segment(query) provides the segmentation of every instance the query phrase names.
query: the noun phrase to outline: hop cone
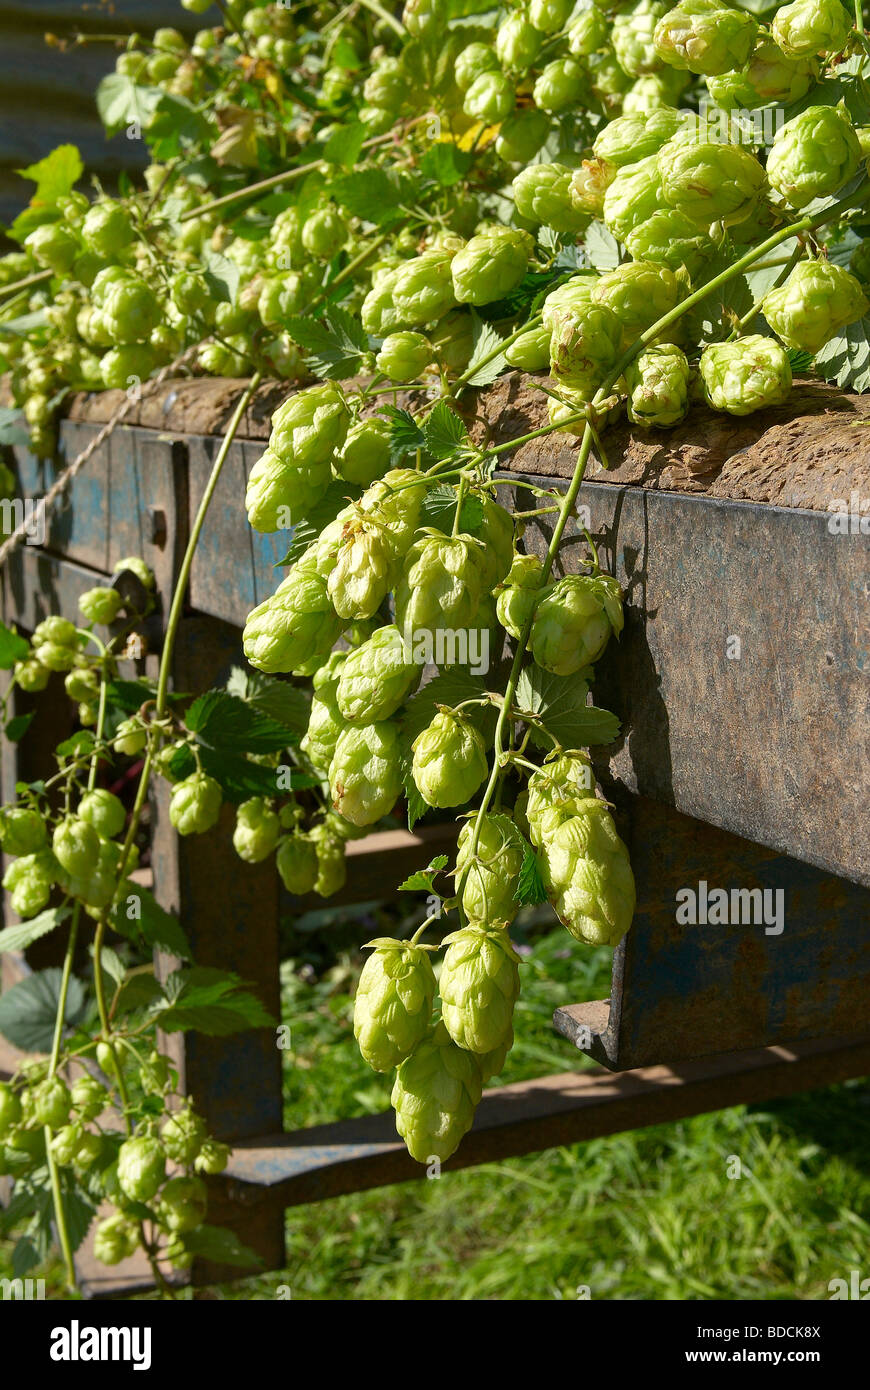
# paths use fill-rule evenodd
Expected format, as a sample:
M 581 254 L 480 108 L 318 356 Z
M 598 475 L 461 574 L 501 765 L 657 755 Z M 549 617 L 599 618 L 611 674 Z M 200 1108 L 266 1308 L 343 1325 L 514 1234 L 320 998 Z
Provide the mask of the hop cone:
M 358 422 L 349 430 L 343 447 L 333 466 L 339 476 L 352 483 L 366 487 L 388 471 L 390 450 L 389 439 L 389 426 L 385 420 L 375 418 Z
M 343 626 L 342 620 L 336 616 L 324 579 L 312 569 L 298 565 L 292 568 L 273 596 L 254 608 L 248 616 L 243 635 L 244 654 L 252 665 L 265 672 L 290 672 L 319 655 L 326 655 L 340 634 Z
M 617 13 L 612 22 L 611 39 L 616 56 L 623 70 L 631 76 L 637 77 L 653 71 L 662 65 L 662 61 L 653 48 L 653 36 L 658 20 L 664 16 L 670 8 L 666 0 L 641 0 L 635 7 Z
M 365 492 L 357 505 L 360 510 L 384 528 L 393 538 L 397 555 L 401 557 L 407 553 L 417 529 L 420 512 L 427 488 L 426 480 L 418 473 L 411 469 L 396 469 L 390 471 L 379 481 L 371 485 Z
M 452 264 L 453 289 L 457 302 L 484 305 L 503 298 L 519 285 L 525 274 L 533 245 L 532 237 L 527 233 L 504 227 L 498 227 L 479 233 L 454 258 Z
M 591 302 L 592 294 L 597 281 L 597 276 L 588 274 L 575 276 L 548 294 L 542 303 L 541 312 L 543 326 L 552 332 L 558 312 L 564 309 L 580 311 Z
M 593 945 L 605 944 L 615 946 L 631 925 L 635 904 L 635 887 L 627 849 L 617 833 L 614 823 L 605 803 L 592 796 L 577 803 L 576 813 L 557 827 L 541 847 L 542 877 L 550 900 L 559 918 L 575 938 Z
M 386 1072 L 397 1066 L 412 1053 L 428 1032 L 435 989 L 435 979 L 427 949 L 386 938 L 380 938 L 367 944 L 376 948 L 367 960 L 360 976 L 354 1007 L 354 1033 L 364 1059 L 375 1071 Z
M 662 186 L 657 154 L 619 170 L 605 192 L 603 207 L 603 219 L 607 227 L 619 241 L 625 242 L 627 236 L 654 214 L 662 202 Z
M 272 416 L 272 430 L 267 450 L 251 471 L 245 500 L 249 522 L 257 531 L 274 532 L 288 521 L 294 523 L 319 501 L 330 483 L 332 458 L 344 442 L 350 418 L 341 390 L 331 383 L 299 392 L 287 400 Z M 286 509 L 286 518 L 279 509 Z
M 484 548 L 476 538 L 467 534 L 449 537 L 437 530 L 425 529 L 408 551 L 403 572 L 395 591 L 396 626 L 409 637 L 422 630 L 455 629 L 467 627 L 473 622 L 483 590 L 485 569 Z
M 676 208 L 663 207 L 658 209 L 626 235 L 625 244 L 634 259 L 678 270 L 683 264 L 692 276 L 716 253 L 716 245 L 706 231 Z
M 397 557 L 394 539 L 385 528 L 357 513 L 344 523 L 335 554 L 335 562 L 327 579 L 327 589 L 334 608 L 338 616 L 352 621 L 372 617 L 392 586 Z
M 584 752 L 574 752 L 560 755 L 550 760 L 530 776 L 527 786 L 527 798 L 525 809 L 531 835 L 538 842 L 535 833 L 536 824 L 544 812 L 556 805 L 573 805 L 578 800 L 595 794 L 595 778 L 590 759 Z
M 387 720 L 360 728 L 351 725 L 340 734 L 329 770 L 329 780 L 333 807 L 347 820 L 358 826 L 372 825 L 391 810 L 402 790 L 401 752 L 398 726 Z
M 434 1029 L 399 1066 L 391 1097 L 396 1114 L 397 1131 L 404 1140 L 411 1157 L 423 1164 L 434 1157 L 443 1162 L 451 1156 L 473 1123 L 474 1112 L 482 1091 L 480 1067 L 475 1056 L 454 1043 L 443 1023 L 438 1023 Z
M 523 838 L 510 817 L 504 814 L 483 814 L 475 859 L 470 856 L 477 814 L 464 823 L 459 835 L 455 875 L 457 886 L 462 882 L 464 871 L 468 870 L 462 890 L 462 905 L 469 919 L 489 923 L 511 923 L 518 910 L 515 894 L 525 855 Z
M 600 130 L 593 144 L 593 152 L 596 157 L 618 168 L 635 164 L 653 155 L 678 132 L 689 119 L 690 113 L 667 107 L 648 114 L 633 114 L 620 116 L 611 121 Z
M 497 594 L 496 608 L 498 620 L 510 635 L 518 639 L 536 604 L 543 574 L 543 563 L 535 556 L 516 553 L 513 558 L 510 570 Z
M 861 148 L 848 117 L 835 107 L 815 106 L 805 110 L 784 125 L 777 135 L 767 161 L 767 176 L 771 185 L 791 207 L 801 209 L 815 199 L 833 195 L 854 176 L 861 160 Z
M 739 416 L 746 415 L 758 409 L 783 403 L 788 398 L 792 383 L 792 373 L 787 353 L 774 339 L 757 335 L 751 335 L 733 342 L 710 344 L 701 354 L 699 368 L 705 398 L 712 407 Z
M 670 10 L 656 25 L 653 38 L 655 53 L 670 66 L 702 75 L 714 75 L 741 67 L 748 59 L 754 44 L 758 26 L 752 16 L 720 4 L 717 0 L 682 0 L 681 4 Z
M 611 308 L 603 304 L 590 303 L 576 310 L 568 308 L 559 310 L 555 314 L 550 347 L 551 373 L 555 380 L 569 389 L 577 383 L 598 382 L 616 362 L 620 354 L 623 334 L 622 324 Z
M 621 594 L 617 581 L 610 576 L 599 574 L 592 576 L 571 575 L 559 580 L 538 604 L 530 635 L 529 646 L 536 664 L 556 675 L 571 675 L 597 660 L 603 652 L 612 631 L 618 636 L 623 626 Z
M 464 715 L 441 708 L 426 729 L 421 732 L 413 742 L 412 777 L 419 791 L 429 806 L 443 808 L 466 804 L 487 777 L 488 765 L 483 736 Z
M 769 292 L 762 301 L 762 311 L 772 329 L 787 347 L 815 354 L 843 327 L 862 317 L 870 306 L 860 282 L 846 270 L 827 261 L 801 261 L 792 271 L 784 285 Z
M 543 224 L 552 227 L 555 231 L 567 234 L 581 230 L 588 221 L 588 216 L 573 203 L 571 196 L 572 171 L 563 165 L 555 164 L 528 165 L 514 180 L 512 191 L 517 210 L 520 216 L 538 225 Z
M 626 383 L 628 390 L 628 416 L 633 423 L 648 427 L 670 428 L 679 423 L 688 412 L 691 370 L 684 354 L 678 347 L 666 344 L 645 349 L 626 369 Z
M 839 0 L 795 0 L 795 3 L 780 7 L 773 18 L 771 35 L 788 58 L 805 58 L 824 53 L 835 54 L 842 50 L 848 37 L 851 22 Z
M 444 1025 L 456 1044 L 472 1053 L 489 1053 L 505 1041 L 510 1032 L 514 1004 L 520 990 L 518 958 L 504 927 L 473 924 L 447 936 L 443 942 L 448 948 L 444 956 L 439 983 Z
M 330 897 L 344 887 L 347 877 L 345 841 L 325 821 L 310 831 L 310 839 L 315 846 L 317 871 L 313 889 L 319 896 Z
M 679 135 L 675 141 L 664 146 L 657 157 L 663 201 L 704 228 L 719 220 L 728 226 L 744 221 L 754 212 L 765 184 L 765 171 L 755 156 L 740 146 L 703 140 L 680 143 Z
M 233 843 L 236 852 L 245 862 L 256 863 L 263 861 L 275 850 L 279 835 L 279 818 L 264 798 L 255 797 L 241 804 L 237 809 Z
M 401 325 L 410 329 L 438 320 L 456 304 L 451 270 L 455 249 L 446 250 L 430 250 L 402 264 L 398 269 L 392 283 L 392 300 Z
M 628 262 L 601 277 L 593 293 L 593 300 L 610 308 L 622 326 L 622 347 L 628 346 L 645 330 L 676 305 L 678 298 L 678 283 L 671 270 L 648 263 Z
M 420 668 L 408 655 L 401 634 L 394 625 L 388 625 L 375 632 L 371 638 L 349 654 L 343 666 L 336 690 L 337 705 L 343 720 L 358 725 L 370 724 L 389 718 L 401 705 L 419 678 Z
M 480 1070 L 482 1084 L 486 1085 L 491 1078 L 500 1074 L 504 1067 L 508 1055 L 513 1045 L 514 1039 L 512 1023 L 503 1041 L 496 1047 L 485 1053 L 475 1054 Z
M 344 652 L 334 652 L 315 674 L 312 681 L 313 693 L 307 729 L 300 743 L 301 748 L 315 768 L 326 772 L 330 764 L 338 737 L 346 725 L 337 704 L 337 686 L 343 666 L 348 654 Z
M 284 887 L 291 894 L 302 896 L 312 891 L 316 881 L 318 870 L 317 856 L 315 844 L 309 837 L 296 834 L 286 838 L 280 843 L 276 856 L 276 865 Z
M 804 96 L 816 78 L 812 58 L 800 57 L 788 57 L 770 35 L 761 34 L 747 63 L 739 70 L 708 77 L 706 83 L 710 96 L 721 110 L 752 109 L 772 103 L 789 106 Z

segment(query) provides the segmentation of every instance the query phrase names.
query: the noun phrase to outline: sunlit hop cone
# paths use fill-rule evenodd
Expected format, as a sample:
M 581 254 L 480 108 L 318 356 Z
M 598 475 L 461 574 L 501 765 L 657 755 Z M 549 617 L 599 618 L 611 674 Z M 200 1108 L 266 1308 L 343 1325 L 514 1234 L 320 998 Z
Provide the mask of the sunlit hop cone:
M 373 723 L 387 718 L 396 712 L 420 677 L 421 669 L 409 655 L 401 634 L 394 625 L 387 625 L 375 632 L 371 638 L 349 654 L 342 668 L 336 691 L 337 704 L 343 720 L 359 725 Z
M 252 665 L 265 672 L 292 672 L 319 654 L 326 655 L 339 635 L 344 624 L 336 615 L 323 578 L 311 569 L 297 565 L 292 568 L 274 595 L 253 609 L 248 615 L 243 638 L 245 655 Z
M 504 1042 L 510 1032 L 513 1009 L 520 987 L 518 966 L 520 958 L 514 950 L 505 927 L 472 924 L 444 938 L 444 943 L 448 948 L 444 957 L 439 984 L 444 1024 L 453 1039 L 459 1046 L 476 1053 L 488 1053 Z
M 296 393 L 272 414 L 272 430 L 266 452 L 253 467 L 247 486 L 246 507 L 250 524 L 257 530 L 271 532 L 297 520 L 319 501 L 330 483 L 332 459 L 344 443 L 351 417 L 340 388 L 330 382 Z
M 770 326 L 786 347 L 815 354 L 843 327 L 862 317 L 870 304 L 859 281 L 841 266 L 822 260 L 800 262 L 796 265 L 783 285 L 768 292 L 762 303 L 762 311 Z
M 564 822 L 541 846 L 542 877 L 549 898 L 559 918 L 575 938 L 591 945 L 616 945 L 630 926 L 635 909 L 635 886 L 627 849 L 617 833 L 613 820 L 605 803 L 592 796 L 576 803 L 576 813 Z
M 529 644 L 535 663 L 556 675 L 571 675 L 594 662 L 601 656 L 613 631 L 618 637 L 623 625 L 621 591 L 616 579 L 608 575 L 598 574 L 589 576 L 571 575 L 558 581 L 541 600 L 536 608 Z
M 466 821 L 459 834 L 456 867 L 457 886 L 464 881 L 462 900 L 464 910 L 471 920 L 510 923 L 517 913 L 518 905 L 514 897 L 526 850 L 521 834 L 509 816 L 502 814 L 483 814 L 476 855 L 472 860 L 471 847 L 477 818 L 476 814 Z
M 742 416 L 762 408 L 784 403 L 788 399 L 792 384 L 792 373 L 787 353 L 773 338 L 757 335 L 750 335 L 734 342 L 710 344 L 702 352 L 699 364 L 699 370 L 705 400 L 715 409 Z
M 482 735 L 463 714 L 441 708 L 428 727 L 418 735 L 413 744 L 412 777 L 419 791 L 430 806 L 442 808 L 461 805 L 469 801 L 487 776 L 488 768 L 485 743 Z
M 485 565 L 483 545 L 472 535 L 445 536 L 440 530 L 424 529 L 408 551 L 395 594 L 396 626 L 409 636 L 422 630 L 433 632 L 444 628 L 455 629 L 466 628 L 473 622 L 484 588 Z
M 345 819 L 358 826 L 372 825 L 391 810 L 402 790 L 401 752 L 398 726 L 387 719 L 361 728 L 349 726 L 340 734 L 329 770 L 329 781 L 333 807 Z
M 560 755 L 547 761 L 528 778 L 525 812 L 533 837 L 535 825 L 544 812 L 557 804 L 573 804 L 578 800 L 595 794 L 595 777 L 589 757 L 581 751 Z
M 475 1111 L 482 1089 L 480 1066 L 475 1055 L 454 1043 L 443 1023 L 439 1022 L 434 1029 L 399 1066 L 391 1097 L 396 1114 L 396 1126 L 411 1156 L 421 1164 L 436 1159 L 442 1162 L 450 1157 L 472 1125 Z
M 646 349 L 627 367 L 625 377 L 628 390 L 628 416 L 631 421 L 644 427 L 671 428 L 685 418 L 689 407 L 689 387 L 691 371 L 688 361 L 681 349 L 671 344 L 664 344 Z
M 435 987 L 435 979 L 427 948 L 388 938 L 378 938 L 366 945 L 375 948 L 363 967 L 358 986 L 354 1009 L 354 1033 L 364 1059 L 377 1072 L 389 1071 L 409 1056 L 429 1030 Z

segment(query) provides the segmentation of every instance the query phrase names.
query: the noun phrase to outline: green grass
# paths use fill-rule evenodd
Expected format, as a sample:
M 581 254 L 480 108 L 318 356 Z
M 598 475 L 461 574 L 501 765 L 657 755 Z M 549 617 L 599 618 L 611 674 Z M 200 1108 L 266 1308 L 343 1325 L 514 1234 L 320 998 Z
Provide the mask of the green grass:
M 870 1178 L 865 1167 L 870 1145 L 870 1085 L 854 1082 L 760 1107 L 736 1108 L 423 1181 L 357 1194 L 287 1211 L 288 1268 L 196 1295 L 221 1299 L 270 1299 L 283 1284 L 295 1299 L 405 1300 L 410 1299 L 575 1299 L 584 1284 L 594 1299 L 826 1299 L 829 1281 L 857 1269 L 870 1276 Z M 293 1127 L 386 1109 L 391 1080 L 373 1075 L 359 1057 L 351 1029 L 353 987 L 362 959 L 356 943 L 396 929 L 395 919 L 374 909 L 362 924 L 341 912 L 326 931 L 296 934 L 289 942 L 296 954 L 283 967 L 283 1013 L 293 1032 L 285 1061 L 286 1126 Z M 501 1080 L 507 1082 L 589 1065 L 550 1025 L 556 1004 L 606 997 L 609 986 L 609 951 L 586 951 L 563 932 L 535 925 L 528 913 L 525 929 L 514 929 L 515 939 L 530 947 L 522 968 L 523 993 L 516 1012 L 516 1044 Z M 731 1156 L 739 1157 L 743 1176 L 728 1178 Z

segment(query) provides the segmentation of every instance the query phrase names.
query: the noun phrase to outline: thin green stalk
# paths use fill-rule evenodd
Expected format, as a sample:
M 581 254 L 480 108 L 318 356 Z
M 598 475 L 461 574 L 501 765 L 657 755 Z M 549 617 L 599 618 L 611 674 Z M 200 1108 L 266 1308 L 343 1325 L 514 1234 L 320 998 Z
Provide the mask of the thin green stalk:
M 0 299 L 4 298 L 23 289 L 42 283 L 51 278 L 53 272 L 49 269 L 34 273 L 15 282 L 0 286 Z
M 769 288 L 772 289 L 777 288 L 783 283 L 802 256 L 805 248 L 799 243 L 791 255 L 786 258 L 781 258 L 782 269 Z M 750 324 L 761 311 L 764 296 L 754 302 L 750 309 L 738 322 L 729 338 L 734 339 Z
M 390 26 L 400 38 L 404 38 L 406 33 L 404 26 L 395 16 L 390 13 L 376 0 L 360 0 L 364 7 L 368 9 L 379 18 Z

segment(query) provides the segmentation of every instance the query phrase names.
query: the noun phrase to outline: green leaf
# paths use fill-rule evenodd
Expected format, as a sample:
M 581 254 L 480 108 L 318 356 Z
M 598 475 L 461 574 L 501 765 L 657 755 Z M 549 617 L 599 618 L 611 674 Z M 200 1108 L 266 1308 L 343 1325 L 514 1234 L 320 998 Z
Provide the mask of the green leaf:
M 403 737 L 408 745 L 430 724 L 436 713 L 438 704 L 454 707 L 465 700 L 483 697 L 486 693 L 486 688 L 481 678 L 457 667 L 442 672 L 417 691 L 406 703 L 402 724 Z M 479 717 L 475 712 L 475 724 Z
M 128 878 L 121 887 L 119 898 L 111 917 L 112 927 L 121 935 L 130 939 L 138 932 L 149 947 L 161 949 L 179 957 L 189 959 L 192 953 L 187 937 L 178 919 L 160 906 L 150 890 Z M 138 915 L 130 915 L 130 899 L 134 899 Z
M 310 699 L 305 690 L 286 681 L 280 680 L 251 669 L 247 671 L 238 667 L 234 667 L 227 682 L 226 691 L 245 700 L 284 726 L 294 735 L 301 737 L 306 731 L 310 715 Z
M 115 1016 L 125 1016 L 143 1009 L 148 1009 L 165 1000 L 164 991 L 159 981 L 154 976 L 152 967 L 148 966 L 129 974 L 119 992 L 115 1008 Z
M 296 562 L 312 542 L 316 541 L 323 530 L 337 517 L 339 513 L 351 500 L 355 500 L 362 495 L 362 488 L 340 479 L 332 482 L 320 502 L 312 508 L 308 515 L 293 527 L 291 542 L 287 552 L 281 561 L 276 563 L 275 568 L 286 567 Z
M 187 711 L 185 722 L 189 730 L 197 734 L 198 741 L 218 750 L 223 750 L 233 753 L 257 753 L 280 752 L 287 748 L 293 736 L 287 726 L 241 698 L 226 691 L 212 689 L 197 698 Z
M 441 855 L 432 860 L 426 869 L 418 871 L 410 876 L 398 886 L 398 891 L 423 891 L 429 893 L 433 891 L 433 878 L 444 869 L 449 861 L 447 855 Z
M 274 1020 L 258 999 L 244 987 L 244 982 L 233 974 L 203 967 L 194 967 L 173 973 L 166 982 L 166 994 L 171 1003 L 159 1016 L 160 1027 L 167 1031 L 194 1029 L 211 1035 L 222 1036 L 256 1027 L 272 1026 Z
M 109 976 L 117 987 L 122 985 L 125 977 L 126 971 L 124 966 L 117 954 L 112 948 L 104 945 L 101 949 L 100 956 L 100 967 L 102 973 Z
M 421 508 L 420 527 L 435 528 L 447 535 L 451 535 L 456 508 L 457 494 L 455 489 L 447 484 L 439 484 L 428 491 Z M 478 497 L 470 494 L 464 497 L 460 512 L 459 531 L 475 535 L 485 516 L 483 505 Z
M 426 177 L 434 180 L 443 187 L 451 187 L 462 179 L 468 172 L 472 163 L 472 156 L 469 152 L 461 150 L 454 143 L 440 142 L 432 145 L 420 162 L 420 171 Z
M 30 725 L 35 715 L 35 710 L 15 716 L 6 724 L 4 731 L 6 738 L 11 742 L 17 742 L 23 737 Z
M 600 273 L 605 273 L 616 268 L 620 261 L 619 243 L 603 223 L 595 221 L 588 229 L 584 236 L 585 264 L 581 264 L 578 268 L 592 268 Z
M 39 330 L 47 326 L 48 321 L 45 309 L 39 309 L 11 319 L 0 321 L 0 335 L 25 338 L 29 337 Z
M 229 1265 L 241 1268 L 254 1268 L 262 1264 L 262 1258 L 248 1247 L 241 1243 L 235 1233 L 225 1228 L 204 1224 L 183 1237 L 186 1250 L 213 1263 Z
M 42 205 L 54 206 L 60 198 L 67 196 L 84 172 L 84 165 L 78 148 L 71 144 L 64 144 L 57 147 L 43 159 L 25 168 L 15 171 L 22 177 L 34 181 L 37 185 L 31 199 L 31 207 Z
M 409 831 L 413 830 L 415 823 L 427 813 L 430 808 L 415 782 L 411 773 L 411 763 L 409 758 L 403 766 L 403 781 L 407 807 L 407 825 Z
M 361 366 L 363 354 L 368 351 L 368 339 L 359 322 L 343 309 L 331 305 L 321 320 L 297 316 L 287 320 L 287 331 L 294 341 L 305 350 L 308 365 L 317 376 L 328 379 L 339 379 L 353 375 Z
M 438 401 L 425 422 L 423 429 L 426 450 L 436 460 L 446 459 L 457 452 L 458 447 L 467 442 L 467 432 L 465 424 L 453 409 L 443 401 Z
M 56 746 L 55 753 L 59 758 L 76 757 L 88 753 L 94 748 L 96 741 L 94 732 L 90 729 L 80 729 Z
M 534 905 L 547 901 L 547 896 L 541 876 L 539 860 L 531 846 L 526 842 L 523 862 L 514 896 L 519 905 Z
M 238 292 L 241 276 L 240 268 L 234 261 L 206 245 L 202 253 L 202 258 L 204 265 L 204 277 L 208 284 L 213 295 L 224 302 L 234 303 Z
M 870 315 L 839 331 L 821 350 L 815 358 L 815 368 L 825 380 L 835 382 L 840 388 L 861 393 L 870 390 Z
M 11 669 L 17 660 L 24 660 L 28 657 L 30 649 L 29 643 L 14 630 L 0 622 L 0 669 Z
M 374 168 L 341 176 L 333 182 L 330 190 L 336 202 L 354 217 L 376 225 L 382 225 L 397 216 L 407 193 L 405 182 L 389 175 L 383 169 Z
M 551 749 L 554 739 L 561 748 L 578 748 L 611 743 L 619 735 L 620 721 L 608 711 L 587 705 L 588 684 L 582 672 L 569 677 L 553 675 L 532 664 L 523 669 L 518 680 L 514 708 L 520 717 L 535 716 L 539 724 L 531 723 L 531 740 L 537 747 Z
M 346 170 L 352 170 L 357 161 L 367 134 L 365 126 L 360 122 L 353 123 L 335 128 L 323 148 L 322 158 L 328 163 L 339 166 Z
M 104 77 L 97 88 L 96 97 L 97 110 L 109 136 L 116 134 L 136 120 L 143 126 L 147 124 L 153 111 L 165 95 L 159 88 L 137 85 L 129 76 L 112 72 Z
M 408 410 L 388 405 L 380 408 L 378 413 L 386 416 L 391 421 L 390 442 L 390 468 L 396 468 L 408 454 L 426 448 L 426 437 Z
M 60 907 L 47 909 L 29 920 L 11 926 L 0 931 L 0 953 L 7 951 L 23 951 L 35 941 L 46 935 L 70 915 L 71 911 L 70 906 L 64 905 Z
M 211 138 L 211 128 L 208 122 L 189 100 L 181 96 L 162 92 L 148 119 L 148 139 L 153 159 L 157 161 L 169 160 L 179 154 L 184 144 L 207 144 Z
M 156 692 L 156 683 L 146 680 L 130 681 L 117 679 L 109 682 L 107 688 L 107 699 L 110 705 L 114 705 L 127 713 L 136 713 L 145 702 L 154 699 Z
M 0 996 L 0 1033 L 14 1046 L 26 1052 L 47 1052 L 51 1048 L 60 996 L 62 973 L 61 968 L 53 967 L 32 974 L 11 987 Z M 77 977 L 72 976 L 69 982 L 64 1020 L 67 1026 L 73 1027 L 83 1018 L 86 1011 L 86 994 L 84 986 Z
M 485 359 L 499 348 L 503 339 L 490 324 L 484 322 L 476 313 L 472 312 L 473 326 L 473 351 L 466 371 L 471 373 L 467 381 L 467 385 L 478 387 L 491 384 L 505 368 L 507 364 L 503 354 L 499 353 L 490 361 L 485 363 Z

